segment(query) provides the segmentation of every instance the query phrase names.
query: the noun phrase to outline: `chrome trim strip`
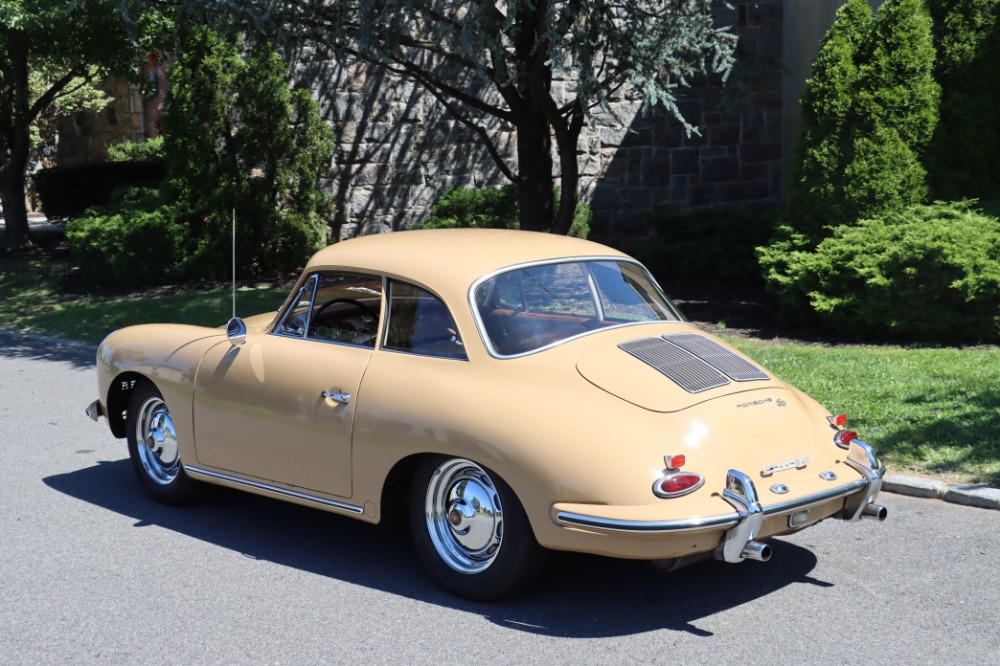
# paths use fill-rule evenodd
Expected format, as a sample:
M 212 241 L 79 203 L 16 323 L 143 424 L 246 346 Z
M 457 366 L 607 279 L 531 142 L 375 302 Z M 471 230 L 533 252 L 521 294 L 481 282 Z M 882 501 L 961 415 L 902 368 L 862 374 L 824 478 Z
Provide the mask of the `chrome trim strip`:
M 184 465 L 185 471 L 194 476 L 201 476 L 211 479 L 221 480 L 256 489 L 282 496 L 313 503 L 327 508 L 331 508 L 350 513 L 360 515 L 364 513 L 365 508 L 286 489 L 247 479 L 191 466 Z
M 631 521 L 597 517 L 562 511 L 556 513 L 556 521 L 566 526 L 579 527 L 587 527 L 610 531 L 648 534 L 667 533 L 679 533 L 729 527 L 736 524 L 739 520 L 739 515 L 735 513 L 673 521 Z
M 632 521 L 591 516 L 571 512 L 559 511 L 556 515 L 556 522 L 570 527 L 585 527 L 609 531 L 645 534 L 664 534 L 679 533 L 731 527 L 735 525 L 745 516 L 744 512 L 670 521 Z M 763 507 L 763 516 L 766 517 L 808 507 L 852 494 L 866 487 L 869 483 L 868 479 L 860 478 L 852 483 L 808 496 Z

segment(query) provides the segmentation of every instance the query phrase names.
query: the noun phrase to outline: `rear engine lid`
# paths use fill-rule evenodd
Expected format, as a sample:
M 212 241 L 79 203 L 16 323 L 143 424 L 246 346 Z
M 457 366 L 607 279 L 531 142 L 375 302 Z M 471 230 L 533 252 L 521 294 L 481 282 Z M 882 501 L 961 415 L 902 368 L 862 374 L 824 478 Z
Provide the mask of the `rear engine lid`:
M 596 386 L 628 402 L 649 410 L 659 412 L 674 412 L 719 396 L 750 390 L 783 386 L 758 366 L 737 352 L 710 337 L 696 333 L 673 333 L 655 337 L 638 338 L 622 342 L 616 346 L 593 349 L 578 360 L 577 369 L 583 377 Z

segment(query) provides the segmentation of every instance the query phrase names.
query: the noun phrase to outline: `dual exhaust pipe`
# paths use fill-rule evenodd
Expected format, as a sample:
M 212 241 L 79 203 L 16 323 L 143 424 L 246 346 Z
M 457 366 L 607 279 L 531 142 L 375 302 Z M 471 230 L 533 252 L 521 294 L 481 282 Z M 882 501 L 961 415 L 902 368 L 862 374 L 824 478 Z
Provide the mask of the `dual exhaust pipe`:
M 770 561 L 772 554 L 772 549 L 770 545 L 754 540 L 750 540 L 743 547 L 740 553 L 740 558 L 764 562 Z M 873 518 L 881 522 L 887 518 L 888 512 L 884 506 L 874 503 L 870 503 L 864 507 L 861 513 L 862 517 Z

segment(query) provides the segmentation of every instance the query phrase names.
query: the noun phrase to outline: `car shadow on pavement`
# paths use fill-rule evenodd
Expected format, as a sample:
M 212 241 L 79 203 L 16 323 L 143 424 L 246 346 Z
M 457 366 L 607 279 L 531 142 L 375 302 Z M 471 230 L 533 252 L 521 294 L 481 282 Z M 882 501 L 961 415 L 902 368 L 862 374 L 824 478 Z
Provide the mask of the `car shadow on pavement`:
M 674 572 L 661 571 L 648 563 L 565 553 L 552 553 L 540 581 L 526 594 L 503 603 L 487 604 L 459 600 L 437 587 L 419 564 L 405 520 L 374 526 L 313 509 L 219 487 L 210 487 L 197 504 L 180 508 L 158 505 L 143 492 L 126 458 L 43 479 L 46 485 L 58 492 L 133 519 L 136 530 L 155 525 L 260 560 L 474 614 L 506 628 L 555 637 L 584 638 L 623 636 L 663 629 L 687 632 L 700 637 L 713 635 L 693 625 L 697 620 L 746 604 L 794 583 L 833 586 L 808 576 L 818 562 L 812 551 L 780 540 L 776 542 L 770 563 L 746 562 L 734 566 L 708 561 Z

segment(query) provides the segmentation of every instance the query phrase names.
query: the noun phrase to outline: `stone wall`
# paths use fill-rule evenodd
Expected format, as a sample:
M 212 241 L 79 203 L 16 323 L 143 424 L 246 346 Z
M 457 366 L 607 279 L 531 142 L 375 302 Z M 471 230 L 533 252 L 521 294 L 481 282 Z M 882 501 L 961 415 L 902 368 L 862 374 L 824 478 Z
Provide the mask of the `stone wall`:
M 593 238 L 629 247 L 641 243 L 647 234 L 642 214 L 654 210 L 683 211 L 706 206 L 760 207 L 777 205 L 781 198 L 782 50 L 782 0 L 764 0 L 753 3 L 740 3 L 718 15 L 721 25 L 732 25 L 740 38 L 739 63 L 727 85 L 709 81 L 681 92 L 680 106 L 686 118 L 700 128 L 700 134 L 686 135 L 679 122 L 661 111 L 641 115 L 634 104 L 615 102 L 615 111 L 628 127 L 613 128 L 598 121 L 585 128 L 578 147 L 582 196 L 594 208 Z M 295 54 L 297 84 L 313 88 L 335 130 L 337 146 L 330 180 L 324 184 L 334 192 L 342 236 L 406 228 L 425 218 L 438 196 L 452 185 L 493 186 L 505 183 L 492 159 L 473 133 L 458 123 L 419 86 L 373 67 L 356 66 L 345 69 L 328 62 L 311 62 L 308 51 Z M 501 142 L 513 157 L 513 135 L 501 133 Z M 570 82 L 555 82 L 555 89 L 571 86 Z
M 123 78 L 111 78 L 100 87 L 114 99 L 109 106 L 99 112 L 79 111 L 58 119 L 58 135 L 55 159 L 60 166 L 103 161 L 107 159 L 107 146 L 124 141 L 141 141 L 145 138 L 143 101 L 137 87 Z

